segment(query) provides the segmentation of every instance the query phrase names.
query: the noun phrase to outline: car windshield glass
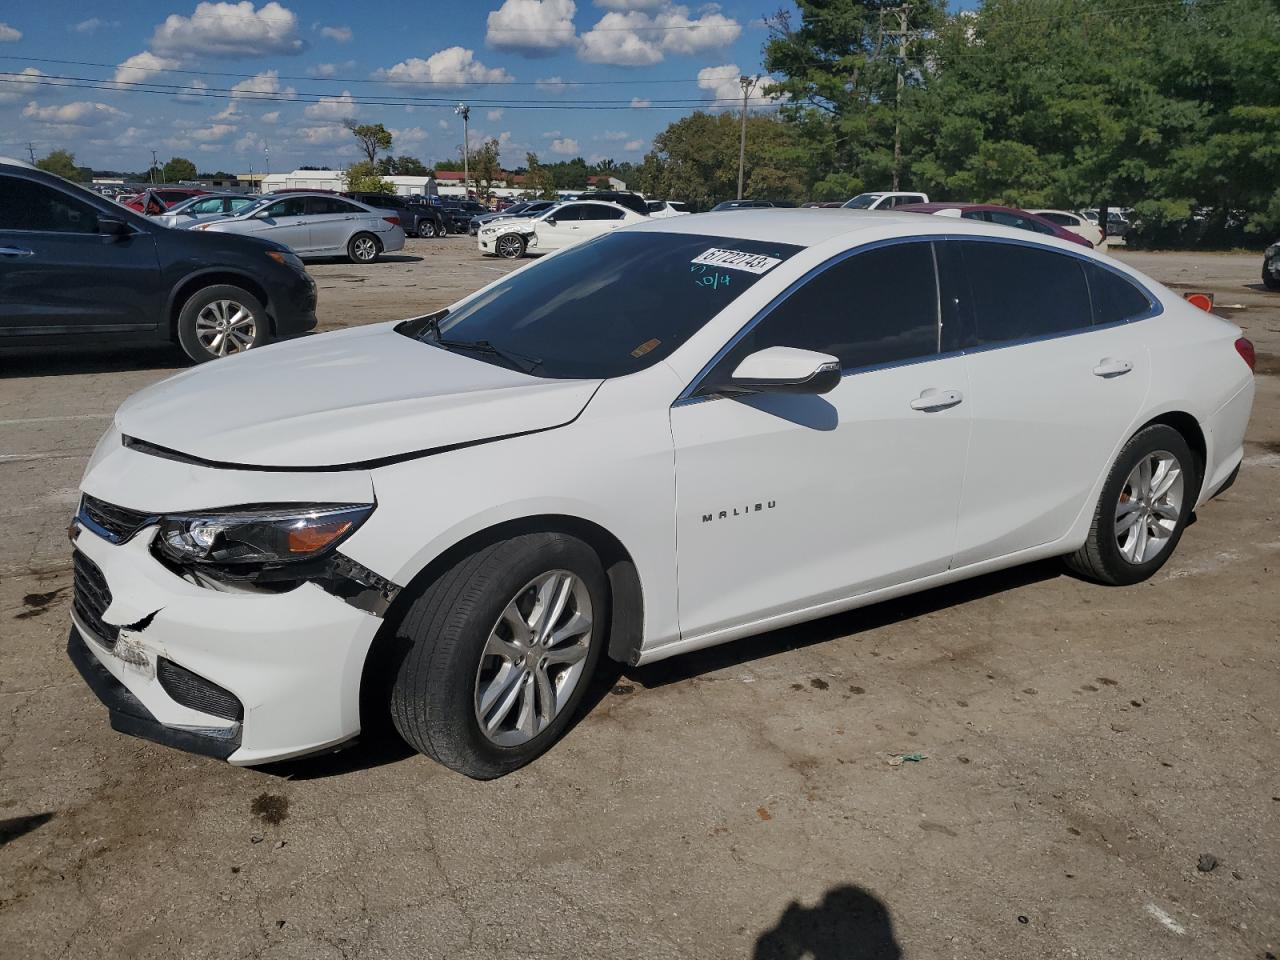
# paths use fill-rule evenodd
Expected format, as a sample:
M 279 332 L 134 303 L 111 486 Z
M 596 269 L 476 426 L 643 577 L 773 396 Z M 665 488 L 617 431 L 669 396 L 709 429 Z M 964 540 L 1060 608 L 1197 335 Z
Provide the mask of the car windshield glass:
M 264 207 L 279 198 L 273 195 L 264 195 L 247 207 L 238 208 L 237 213 L 241 215 L 248 215 Z
M 869 209 L 878 198 L 877 194 L 861 194 L 844 203 L 844 207 L 848 209 Z
M 536 375 L 553 378 L 610 378 L 639 371 L 668 356 L 709 320 L 768 273 L 803 248 L 791 245 L 708 235 L 620 232 L 599 237 L 504 279 L 451 312 L 404 322 L 399 331 L 427 343 L 484 345 L 482 349 L 459 351 L 478 359 L 516 366 Z

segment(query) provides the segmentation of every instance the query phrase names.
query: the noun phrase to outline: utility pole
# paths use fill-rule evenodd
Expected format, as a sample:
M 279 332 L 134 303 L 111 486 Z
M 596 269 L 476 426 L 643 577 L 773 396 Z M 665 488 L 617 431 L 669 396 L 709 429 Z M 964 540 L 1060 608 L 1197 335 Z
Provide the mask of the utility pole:
M 34 144 L 29 141 L 28 146 L 30 158 L 30 162 L 35 166 L 36 160 L 34 152 Z
M 887 12 L 896 13 L 899 22 L 897 31 L 886 31 L 891 35 L 898 37 L 896 90 L 892 190 L 897 192 L 900 188 L 901 158 L 901 101 L 905 78 L 905 70 L 906 50 L 909 36 L 908 23 L 911 7 L 911 3 L 904 3 L 895 9 Z
M 150 179 L 153 184 L 156 182 L 155 172 L 158 165 L 156 151 L 151 149 L 153 160 L 150 173 Z
M 746 126 L 749 96 L 758 78 L 742 75 L 739 79 L 743 94 L 741 114 L 740 145 L 738 168 L 737 199 L 743 199 Z
M 470 107 L 463 103 L 459 103 L 455 109 L 455 113 L 463 118 L 464 130 L 463 155 L 464 168 L 464 199 L 469 198 L 469 137 L 468 128 Z

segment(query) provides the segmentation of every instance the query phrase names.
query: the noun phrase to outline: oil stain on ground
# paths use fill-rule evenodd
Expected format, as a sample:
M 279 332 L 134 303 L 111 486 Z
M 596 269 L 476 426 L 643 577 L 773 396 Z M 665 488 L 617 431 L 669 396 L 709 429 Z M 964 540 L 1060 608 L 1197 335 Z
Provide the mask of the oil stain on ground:
M 60 596 L 68 587 L 64 586 L 48 592 L 30 593 L 24 595 L 22 602 L 25 609 L 16 615 L 14 619 L 27 619 L 39 616 L 46 612 L 50 604 Z
M 289 802 L 286 796 L 263 793 L 252 800 L 250 808 L 252 814 L 266 823 L 273 826 L 277 826 L 288 817 Z

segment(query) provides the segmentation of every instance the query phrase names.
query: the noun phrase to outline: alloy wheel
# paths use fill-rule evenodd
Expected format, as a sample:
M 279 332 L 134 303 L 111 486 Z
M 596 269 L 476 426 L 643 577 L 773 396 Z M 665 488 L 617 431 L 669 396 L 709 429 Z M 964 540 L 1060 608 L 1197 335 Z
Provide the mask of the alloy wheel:
M 555 720 L 582 680 L 592 635 L 592 608 L 589 591 L 581 578 L 567 570 L 554 570 L 536 577 L 510 600 L 491 631 L 481 657 L 474 688 L 475 717 L 484 736 L 499 746 L 516 747 L 534 738 Z
M 520 256 L 522 244 L 520 240 L 516 235 L 508 234 L 501 237 L 496 241 L 495 248 L 499 255 L 505 258 L 513 259 Z
M 353 251 L 356 258 L 363 262 L 370 262 L 376 258 L 377 254 L 377 244 L 371 237 L 360 237 L 355 240 L 353 246 Z
M 249 309 L 235 300 L 214 300 L 201 309 L 195 320 L 195 332 L 200 345 L 212 355 L 220 357 L 249 350 L 256 344 L 258 336 L 255 318 Z
M 1169 451 L 1159 450 L 1145 456 L 1132 469 L 1122 488 L 1115 512 L 1114 527 L 1117 546 L 1122 557 L 1132 565 L 1148 563 L 1166 549 L 1181 519 L 1185 486 L 1184 473 L 1178 459 Z

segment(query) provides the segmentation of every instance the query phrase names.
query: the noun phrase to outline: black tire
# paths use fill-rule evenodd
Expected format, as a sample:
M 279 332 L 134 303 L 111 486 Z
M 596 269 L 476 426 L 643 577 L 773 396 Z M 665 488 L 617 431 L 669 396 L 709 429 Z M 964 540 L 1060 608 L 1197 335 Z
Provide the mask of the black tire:
M 1272 291 L 1280 291 L 1280 278 L 1273 278 L 1264 272 L 1262 278 L 1265 288 Z
M 419 223 L 418 236 L 422 238 L 431 239 L 435 237 L 437 232 L 434 221 L 426 220 Z
M 190 359 L 198 363 L 204 362 L 264 345 L 272 340 L 270 320 L 264 305 L 252 294 L 242 288 L 227 284 L 218 284 L 199 289 L 187 299 L 180 312 L 177 323 L 177 333 L 180 346 Z M 206 323 L 210 320 L 208 316 L 202 321 L 202 311 L 221 303 L 237 305 L 248 311 L 252 318 L 252 332 L 247 345 L 242 338 L 246 328 L 241 327 L 240 334 L 218 340 L 215 333 L 211 339 Z
M 500 234 L 494 241 L 494 251 L 500 257 L 506 259 L 519 259 L 525 255 L 527 248 L 527 242 L 525 238 L 517 234 Z
M 1146 580 L 1155 574 L 1172 555 L 1186 526 L 1199 492 L 1202 468 L 1181 434 L 1170 426 L 1158 424 L 1141 429 L 1123 447 L 1103 487 L 1085 544 L 1075 553 L 1065 558 L 1068 568 L 1083 577 L 1107 585 L 1130 585 Z M 1132 562 L 1123 556 L 1115 534 L 1116 510 L 1125 489 L 1130 474 L 1143 458 L 1150 456 L 1159 451 L 1169 452 L 1182 470 L 1183 492 L 1178 519 L 1166 545 L 1155 556 L 1143 563 Z
M 361 232 L 353 236 L 349 241 L 347 249 L 349 260 L 354 263 L 363 264 L 373 263 L 381 253 L 381 244 L 373 234 L 366 232 Z
M 487 546 L 460 560 L 428 585 L 407 611 L 397 631 L 396 644 L 404 651 L 391 690 L 391 716 L 397 730 L 409 745 L 447 767 L 474 779 L 493 779 L 523 767 L 551 747 L 570 724 L 586 692 L 604 646 L 609 598 L 607 578 L 597 555 L 585 542 L 558 532 L 523 535 Z M 568 700 L 547 727 L 528 741 L 514 746 L 501 746 L 485 736 L 476 717 L 475 688 L 485 646 L 505 607 L 535 578 L 553 570 L 568 570 L 583 582 L 591 598 L 592 622 L 588 651 L 581 676 Z

